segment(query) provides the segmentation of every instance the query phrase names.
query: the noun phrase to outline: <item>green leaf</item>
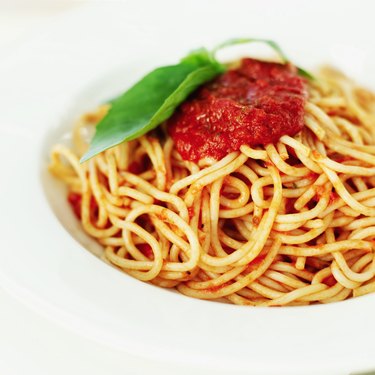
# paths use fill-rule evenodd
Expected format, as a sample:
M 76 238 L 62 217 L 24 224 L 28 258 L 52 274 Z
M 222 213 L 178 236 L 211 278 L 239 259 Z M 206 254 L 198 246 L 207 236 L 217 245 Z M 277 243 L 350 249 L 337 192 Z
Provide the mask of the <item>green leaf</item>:
M 187 55 L 186 57 L 182 58 L 180 62 L 183 63 L 198 65 L 204 65 L 209 64 L 218 65 L 225 69 L 225 67 L 216 60 L 214 56 L 211 52 L 204 48 L 200 48 L 195 50 L 194 50 Z
M 235 45 L 242 44 L 253 43 L 257 42 L 258 43 L 263 43 L 269 46 L 278 54 L 280 58 L 282 63 L 286 63 L 290 62 L 289 58 L 288 58 L 279 45 L 275 42 L 271 40 L 258 38 L 233 38 L 217 46 L 213 51 L 214 56 L 218 50 Z M 304 69 L 297 66 L 297 71 L 299 75 L 313 81 L 317 79 L 310 73 Z
M 179 64 L 157 68 L 145 76 L 127 91 L 119 97 L 111 100 L 111 108 L 108 113 L 97 126 L 95 134 L 87 153 L 81 159 L 81 163 L 100 153 L 123 142 L 135 139 L 147 133 L 169 118 L 180 104 L 194 91 L 200 86 L 226 70 L 225 66 L 217 61 L 215 57 L 216 52 L 223 48 L 238 44 L 258 42 L 267 44 L 277 52 L 283 63 L 290 62 L 278 44 L 271 40 L 252 38 L 239 38 L 229 40 L 219 45 L 211 52 L 203 48 L 195 50 L 182 59 Z M 314 79 L 313 75 L 298 67 L 298 73 L 309 79 Z
M 271 40 L 258 38 L 234 38 L 229 40 L 228 40 L 214 48 L 213 53 L 215 55 L 218 50 L 231 46 L 241 44 L 254 43 L 254 42 L 267 44 L 268 45 L 278 54 L 282 62 L 283 63 L 287 63 L 289 60 L 285 54 L 277 43 Z
M 316 81 L 317 80 L 316 77 L 309 72 L 304 69 L 297 66 L 298 75 L 299 75 L 312 81 Z
M 121 96 L 113 102 L 112 106 L 108 113 L 97 126 L 95 135 L 90 145 L 89 151 L 82 157 L 81 163 L 103 151 L 126 141 L 135 139 L 153 129 L 171 116 L 176 108 L 196 89 L 204 83 L 212 79 L 225 70 L 224 66 L 216 61 L 207 50 L 202 49 L 193 52 L 187 56 L 177 65 L 167 66 L 158 68 L 149 73 Z

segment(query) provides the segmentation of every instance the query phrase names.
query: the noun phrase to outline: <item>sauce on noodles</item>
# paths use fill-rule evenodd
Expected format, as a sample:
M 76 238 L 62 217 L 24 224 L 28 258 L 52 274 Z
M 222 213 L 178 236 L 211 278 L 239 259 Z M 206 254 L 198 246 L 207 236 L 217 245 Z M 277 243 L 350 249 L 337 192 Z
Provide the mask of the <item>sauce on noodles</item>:
M 320 71 L 315 81 L 305 81 L 297 76 L 293 67 L 244 59 L 239 69 L 230 71 L 199 90 L 183 105 L 169 123 L 138 138 L 118 145 L 101 153 L 84 163 L 78 162 L 89 146 L 84 135 L 108 113 L 109 105 L 103 106 L 79 119 L 73 131 L 73 148 L 59 144 L 52 147 L 50 171 L 67 185 L 69 201 L 85 232 L 103 245 L 103 259 L 135 278 L 166 288 L 172 288 L 190 297 L 254 306 L 286 306 L 336 302 L 375 291 L 375 96 L 335 70 L 327 68 Z M 241 122 L 232 114 L 243 110 L 245 121 Z M 205 127 L 202 114 L 207 114 L 209 125 Z M 222 128 L 221 136 L 217 136 L 218 127 Z
M 210 157 L 219 160 L 230 152 L 239 150 L 242 145 L 254 146 L 277 142 L 281 136 L 286 135 L 292 136 L 298 133 L 304 125 L 304 107 L 306 95 L 304 80 L 298 75 L 295 67 L 289 64 L 279 64 L 247 58 L 242 60 L 239 68 L 230 70 L 218 77 L 213 81 L 204 85 L 189 99 L 182 104 L 168 122 L 169 132 L 174 141 L 177 150 L 185 160 L 197 161 L 205 157 Z

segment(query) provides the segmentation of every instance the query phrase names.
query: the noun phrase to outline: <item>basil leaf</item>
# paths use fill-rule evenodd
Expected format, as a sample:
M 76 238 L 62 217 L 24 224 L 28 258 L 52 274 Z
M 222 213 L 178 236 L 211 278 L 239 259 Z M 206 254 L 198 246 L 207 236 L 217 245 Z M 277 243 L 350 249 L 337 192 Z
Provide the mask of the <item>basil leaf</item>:
M 215 55 L 217 51 L 226 47 L 227 47 L 239 44 L 254 43 L 254 42 L 263 43 L 268 45 L 278 54 L 281 59 L 282 63 L 287 63 L 289 60 L 285 54 L 277 43 L 271 40 L 258 38 L 233 38 L 222 43 L 215 48 L 214 47 L 213 54 Z
M 277 43 L 269 39 L 246 38 L 239 38 L 229 40 L 219 45 L 211 52 L 203 48 L 195 50 L 181 60 L 179 64 L 157 68 L 148 74 L 122 95 L 109 101 L 112 106 L 107 114 L 98 124 L 88 152 L 81 159 L 81 163 L 103 151 L 122 143 L 140 137 L 156 127 L 171 116 L 176 108 L 194 91 L 202 84 L 211 80 L 221 73 L 225 72 L 226 67 L 215 59 L 215 55 L 217 51 L 223 48 L 238 44 L 257 42 L 265 43 L 275 50 L 280 57 L 283 63 L 289 63 L 288 59 Z M 312 80 L 316 79 L 308 72 L 297 66 L 300 75 Z
M 304 69 L 297 66 L 297 70 L 298 74 L 299 75 L 312 81 L 316 81 L 317 79 L 316 77 L 309 72 Z
M 200 48 L 195 50 L 194 50 L 187 55 L 186 57 L 182 58 L 180 62 L 183 63 L 193 64 L 200 65 L 211 64 L 220 66 L 224 69 L 226 68 L 216 60 L 214 56 L 211 52 L 204 48 Z
M 235 45 L 239 44 L 254 43 L 254 42 L 263 43 L 268 45 L 278 54 L 280 58 L 282 63 L 287 63 L 290 61 L 279 45 L 275 42 L 271 40 L 258 38 L 234 38 L 227 41 L 218 45 L 213 51 L 214 56 L 218 50 Z M 297 66 L 297 71 L 299 75 L 310 80 L 315 81 L 316 79 L 312 74 L 302 68 Z
M 178 65 L 167 66 L 158 68 L 149 73 L 121 96 L 113 102 L 112 106 L 108 113 L 97 126 L 95 135 L 90 145 L 89 151 L 81 158 L 82 163 L 99 153 L 123 142 L 137 138 L 151 130 L 170 117 L 178 106 L 195 90 L 204 83 L 212 79 L 225 70 L 224 66 L 216 61 L 206 50 L 202 49 L 193 52 L 187 56 Z

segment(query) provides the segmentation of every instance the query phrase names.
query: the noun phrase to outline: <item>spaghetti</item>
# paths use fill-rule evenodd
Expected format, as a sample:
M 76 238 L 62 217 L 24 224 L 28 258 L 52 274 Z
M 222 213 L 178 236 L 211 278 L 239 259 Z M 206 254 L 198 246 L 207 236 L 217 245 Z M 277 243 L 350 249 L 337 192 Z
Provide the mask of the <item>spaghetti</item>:
M 187 296 L 209 300 L 225 301 L 240 305 L 266 306 L 301 305 L 339 301 L 375 291 L 375 96 L 333 69 L 326 68 L 321 70 L 317 80 L 308 83 L 308 99 L 305 107 L 304 128 L 294 136 L 283 135 L 276 143 L 253 147 L 245 145 L 218 160 L 203 158 L 196 162 L 183 160 L 165 125 L 135 140 L 123 143 L 98 155 L 81 165 L 79 159 L 87 149 L 88 133 L 107 112 L 109 106 L 102 106 L 97 111 L 84 115 L 78 122 L 73 132 L 74 151 L 63 145 L 53 146 L 49 170 L 68 186 L 70 201 L 86 232 L 104 246 L 103 258 L 133 277 L 166 288 L 174 288 Z

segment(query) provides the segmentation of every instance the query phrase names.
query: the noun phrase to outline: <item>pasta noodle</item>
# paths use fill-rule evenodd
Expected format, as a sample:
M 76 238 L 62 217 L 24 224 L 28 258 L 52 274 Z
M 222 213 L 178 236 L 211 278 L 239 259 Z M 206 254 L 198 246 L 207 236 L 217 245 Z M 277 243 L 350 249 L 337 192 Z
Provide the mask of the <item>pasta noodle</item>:
M 276 144 L 254 147 L 245 145 L 218 161 L 206 158 L 196 163 L 182 160 L 164 126 L 138 139 L 123 143 L 80 165 L 79 159 L 87 149 L 87 133 L 107 113 L 108 105 L 81 117 L 73 132 L 73 150 L 61 144 L 52 147 L 50 171 L 68 186 L 70 201 L 81 221 L 83 229 L 104 246 L 103 258 L 135 278 L 166 288 L 172 288 L 190 297 L 228 302 L 240 305 L 263 306 L 302 305 L 339 301 L 375 291 L 375 96 L 330 67 L 321 70 L 318 81 L 308 82 L 309 97 L 305 109 L 305 127 L 294 137 L 283 135 Z

